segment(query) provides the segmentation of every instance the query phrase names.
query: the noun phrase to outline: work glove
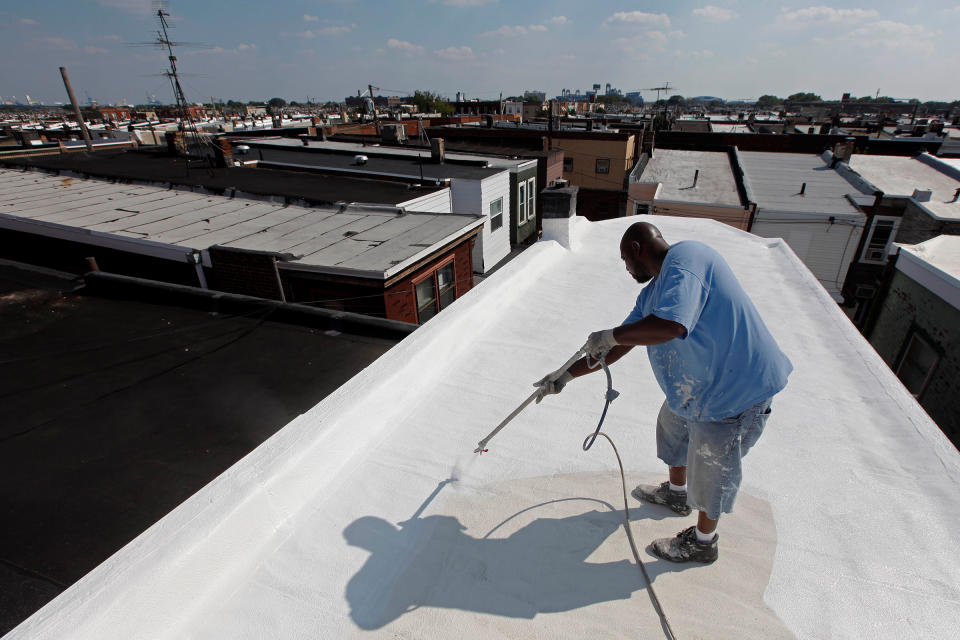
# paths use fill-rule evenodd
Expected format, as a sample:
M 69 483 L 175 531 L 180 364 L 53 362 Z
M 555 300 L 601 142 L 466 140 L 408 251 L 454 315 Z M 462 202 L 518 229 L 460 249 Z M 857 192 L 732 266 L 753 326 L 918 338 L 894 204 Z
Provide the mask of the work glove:
M 594 332 L 590 334 L 587 341 L 584 346 L 584 350 L 593 358 L 598 360 L 604 357 L 618 343 L 614 337 L 614 329 L 610 329 L 602 331 Z
M 566 384 L 575 377 L 565 370 L 561 372 L 554 371 L 532 385 L 539 388 L 539 392 L 536 399 L 538 405 L 546 395 L 556 394 L 560 393 Z

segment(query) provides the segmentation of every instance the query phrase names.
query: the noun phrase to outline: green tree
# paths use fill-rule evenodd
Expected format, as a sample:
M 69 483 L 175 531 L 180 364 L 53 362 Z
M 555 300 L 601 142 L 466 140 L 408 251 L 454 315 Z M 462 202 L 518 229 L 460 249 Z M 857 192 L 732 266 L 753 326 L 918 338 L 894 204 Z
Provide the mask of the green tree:
M 769 108 L 783 103 L 783 99 L 771 94 L 766 94 L 759 97 L 756 103 L 758 107 Z
M 686 99 L 681 95 L 672 95 L 667 99 L 666 104 L 672 106 L 681 106 L 686 103 Z
M 444 115 L 448 115 L 453 113 L 454 109 L 447 99 L 436 93 L 425 91 L 416 90 L 412 98 L 412 103 L 417 107 L 420 112 L 429 113 L 435 112 Z
M 818 95 L 811 92 L 800 92 L 789 95 L 786 99 L 787 101 L 796 102 L 821 102 L 822 98 Z

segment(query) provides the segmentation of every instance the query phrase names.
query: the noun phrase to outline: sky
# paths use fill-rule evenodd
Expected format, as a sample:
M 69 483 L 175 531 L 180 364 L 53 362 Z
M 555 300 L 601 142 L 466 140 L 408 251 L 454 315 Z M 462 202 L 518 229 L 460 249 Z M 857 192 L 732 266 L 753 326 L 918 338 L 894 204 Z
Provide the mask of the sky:
M 908 4 L 891 0 L 787 4 L 728 0 L 659 2 L 558 0 L 286 0 L 281 3 L 209 0 L 168 2 L 175 41 L 204 44 L 205 48 L 184 46 L 176 49 L 185 93 L 190 101 L 270 99 L 338 101 L 372 84 L 384 95 L 408 94 L 417 89 L 435 91 L 452 98 L 460 90 L 469 98 L 494 99 L 539 89 L 554 97 L 564 88 L 586 91 L 596 82 L 630 92 L 670 84 L 679 95 L 736 99 L 810 91 L 832 100 L 844 93 L 951 101 L 960 97 L 955 80 L 960 74 L 960 0 Z M 168 61 L 159 47 L 131 45 L 155 38 L 158 26 L 149 0 L 40 0 L 0 5 L 0 96 L 5 100 L 30 98 L 48 103 L 67 101 L 57 67 L 66 66 L 79 101 L 144 103 L 149 93 L 164 103 L 174 100 L 168 81 L 162 74 Z M 656 98 L 655 92 L 644 91 L 645 100 Z

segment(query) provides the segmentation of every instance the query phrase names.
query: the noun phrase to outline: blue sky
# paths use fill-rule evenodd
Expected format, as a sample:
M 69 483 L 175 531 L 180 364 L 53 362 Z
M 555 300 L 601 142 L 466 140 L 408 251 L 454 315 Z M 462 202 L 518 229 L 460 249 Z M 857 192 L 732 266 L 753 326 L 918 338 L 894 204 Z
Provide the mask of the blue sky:
M 960 74 L 960 0 L 908 4 L 892 1 L 767 3 L 742 1 L 674 2 L 487 0 L 287 0 L 283 2 L 171 0 L 175 40 L 209 44 L 207 49 L 182 48 L 177 51 L 187 97 L 192 100 L 269 98 L 339 100 L 372 83 L 386 94 L 428 89 L 452 96 L 458 91 L 484 99 L 540 88 L 553 97 L 563 88 L 587 90 L 595 82 L 630 91 L 671 83 L 682 96 L 715 95 L 730 99 L 810 90 L 832 99 L 844 92 L 949 100 L 960 98 L 955 80 Z M 140 104 L 150 92 L 166 103 L 173 97 L 164 76 L 166 59 L 159 49 L 125 44 L 150 40 L 156 28 L 149 0 L 39 0 L 0 7 L 0 96 L 58 101 L 66 100 L 57 67 L 66 66 L 81 102 L 87 93 L 105 104 L 125 99 Z

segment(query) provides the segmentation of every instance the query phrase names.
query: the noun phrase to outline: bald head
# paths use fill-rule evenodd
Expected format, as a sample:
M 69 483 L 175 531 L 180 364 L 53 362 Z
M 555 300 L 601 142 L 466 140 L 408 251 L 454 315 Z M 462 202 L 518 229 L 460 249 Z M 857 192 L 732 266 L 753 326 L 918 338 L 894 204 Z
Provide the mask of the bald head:
M 621 256 L 628 271 L 634 279 L 641 283 L 645 283 L 658 274 L 669 247 L 657 227 L 645 222 L 637 222 L 630 226 L 623 235 L 620 245 Z

